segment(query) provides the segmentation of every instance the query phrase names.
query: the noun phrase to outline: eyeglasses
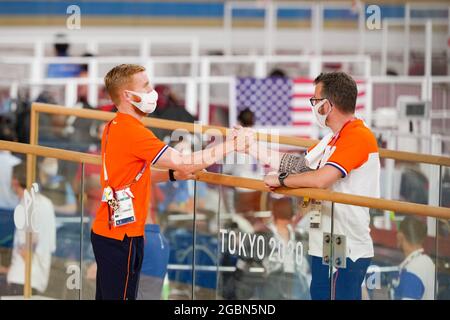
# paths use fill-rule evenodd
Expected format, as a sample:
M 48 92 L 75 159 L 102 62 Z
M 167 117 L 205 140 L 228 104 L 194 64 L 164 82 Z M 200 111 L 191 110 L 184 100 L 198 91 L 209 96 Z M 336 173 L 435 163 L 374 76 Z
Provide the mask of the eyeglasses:
M 328 98 L 311 98 L 309 99 L 312 107 L 313 106 L 314 106 L 320 101 L 327 99 Z

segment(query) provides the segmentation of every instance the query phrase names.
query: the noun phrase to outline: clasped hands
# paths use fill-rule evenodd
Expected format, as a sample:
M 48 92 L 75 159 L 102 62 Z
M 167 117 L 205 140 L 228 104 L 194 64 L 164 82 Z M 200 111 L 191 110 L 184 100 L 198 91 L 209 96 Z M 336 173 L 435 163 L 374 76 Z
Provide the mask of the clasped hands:
M 240 126 L 236 126 L 232 129 L 230 139 L 235 139 L 235 151 L 249 154 L 253 152 L 251 152 L 251 148 L 257 148 L 256 132 L 250 128 Z M 274 171 L 267 174 L 264 178 L 265 185 L 272 191 L 281 186 L 278 177 L 278 173 Z

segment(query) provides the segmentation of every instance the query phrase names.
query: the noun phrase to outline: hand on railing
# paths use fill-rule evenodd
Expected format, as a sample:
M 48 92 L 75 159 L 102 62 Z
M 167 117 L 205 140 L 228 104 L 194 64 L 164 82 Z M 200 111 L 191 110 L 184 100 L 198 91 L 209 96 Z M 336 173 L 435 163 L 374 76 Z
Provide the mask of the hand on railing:
M 265 185 L 272 191 L 281 186 L 280 184 L 279 177 L 279 173 L 275 171 L 271 172 L 269 172 L 264 178 Z

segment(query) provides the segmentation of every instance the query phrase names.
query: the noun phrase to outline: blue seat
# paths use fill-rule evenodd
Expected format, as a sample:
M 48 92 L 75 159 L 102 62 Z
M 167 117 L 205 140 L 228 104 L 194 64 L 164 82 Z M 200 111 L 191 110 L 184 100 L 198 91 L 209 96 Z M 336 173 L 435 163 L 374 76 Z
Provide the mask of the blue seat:
M 191 231 L 184 229 L 167 229 L 164 234 L 169 242 L 170 246 L 169 264 L 176 264 L 188 266 L 192 266 L 193 258 L 193 236 Z M 197 233 L 196 238 L 196 251 L 195 255 L 196 261 L 195 265 L 208 266 L 217 266 L 217 238 L 212 235 L 201 234 Z M 196 271 L 195 280 L 196 278 L 196 285 L 204 288 L 215 289 L 216 285 L 217 271 Z M 192 284 L 193 278 L 192 270 L 168 270 L 168 276 L 170 280 L 188 284 Z
M 12 248 L 13 246 L 13 242 L 15 229 L 14 218 L 14 209 L 10 209 L 0 208 L 0 247 L 8 248 Z

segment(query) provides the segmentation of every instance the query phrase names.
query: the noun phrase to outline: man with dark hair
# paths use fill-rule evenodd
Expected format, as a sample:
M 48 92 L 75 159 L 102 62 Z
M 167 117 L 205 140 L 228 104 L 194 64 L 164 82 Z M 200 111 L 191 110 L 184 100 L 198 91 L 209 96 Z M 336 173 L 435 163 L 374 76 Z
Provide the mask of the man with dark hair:
M 402 250 L 406 258 L 400 265 L 399 269 L 399 278 L 394 285 L 394 299 L 434 300 L 435 278 L 435 267 L 433 262 L 429 256 L 424 253 L 423 244 L 427 235 L 427 228 L 425 223 L 414 217 L 405 217 L 400 224 L 397 236 L 398 245 Z
M 363 121 L 355 117 L 357 90 L 355 81 L 348 75 L 342 72 L 333 72 L 319 75 L 315 80 L 315 94 L 310 100 L 313 113 L 319 126 L 328 128 L 332 131 L 317 144 L 306 151 L 304 155 L 282 154 L 273 150 L 266 150 L 261 146 L 251 142 L 248 152 L 262 162 L 279 171 L 268 174 L 264 179 L 267 186 L 273 190 L 281 186 L 291 188 L 305 187 L 327 189 L 338 192 L 378 198 L 380 194 L 379 180 L 380 176 L 380 164 L 376 138 Z M 310 221 L 309 242 L 309 253 L 312 257 L 312 271 L 311 294 L 312 299 L 331 299 L 331 294 L 328 260 L 330 253 L 322 247 L 327 233 L 332 233 L 331 226 L 333 221 L 333 234 L 344 239 L 343 250 L 345 258 L 333 263 L 337 270 L 333 276 L 335 286 L 334 299 L 361 300 L 361 288 L 367 269 L 374 254 L 372 241 L 369 228 L 370 218 L 368 208 L 339 204 L 334 204 L 332 211 L 332 202 L 305 199 L 304 205 L 307 209 Z M 247 134 L 245 127 L 240 134 Z
M 322 73 L 313 81 L 316 86 L 320 86 L 322 96 L 327 98 L 334 103 L 334 104 L 343 114 L 352 115 L 352 117 L 355 112 L 356 103 L 357 95 L 357 86 L 354 80 L 350 76 L 343 72 L 334 72 L 330 73 Z

